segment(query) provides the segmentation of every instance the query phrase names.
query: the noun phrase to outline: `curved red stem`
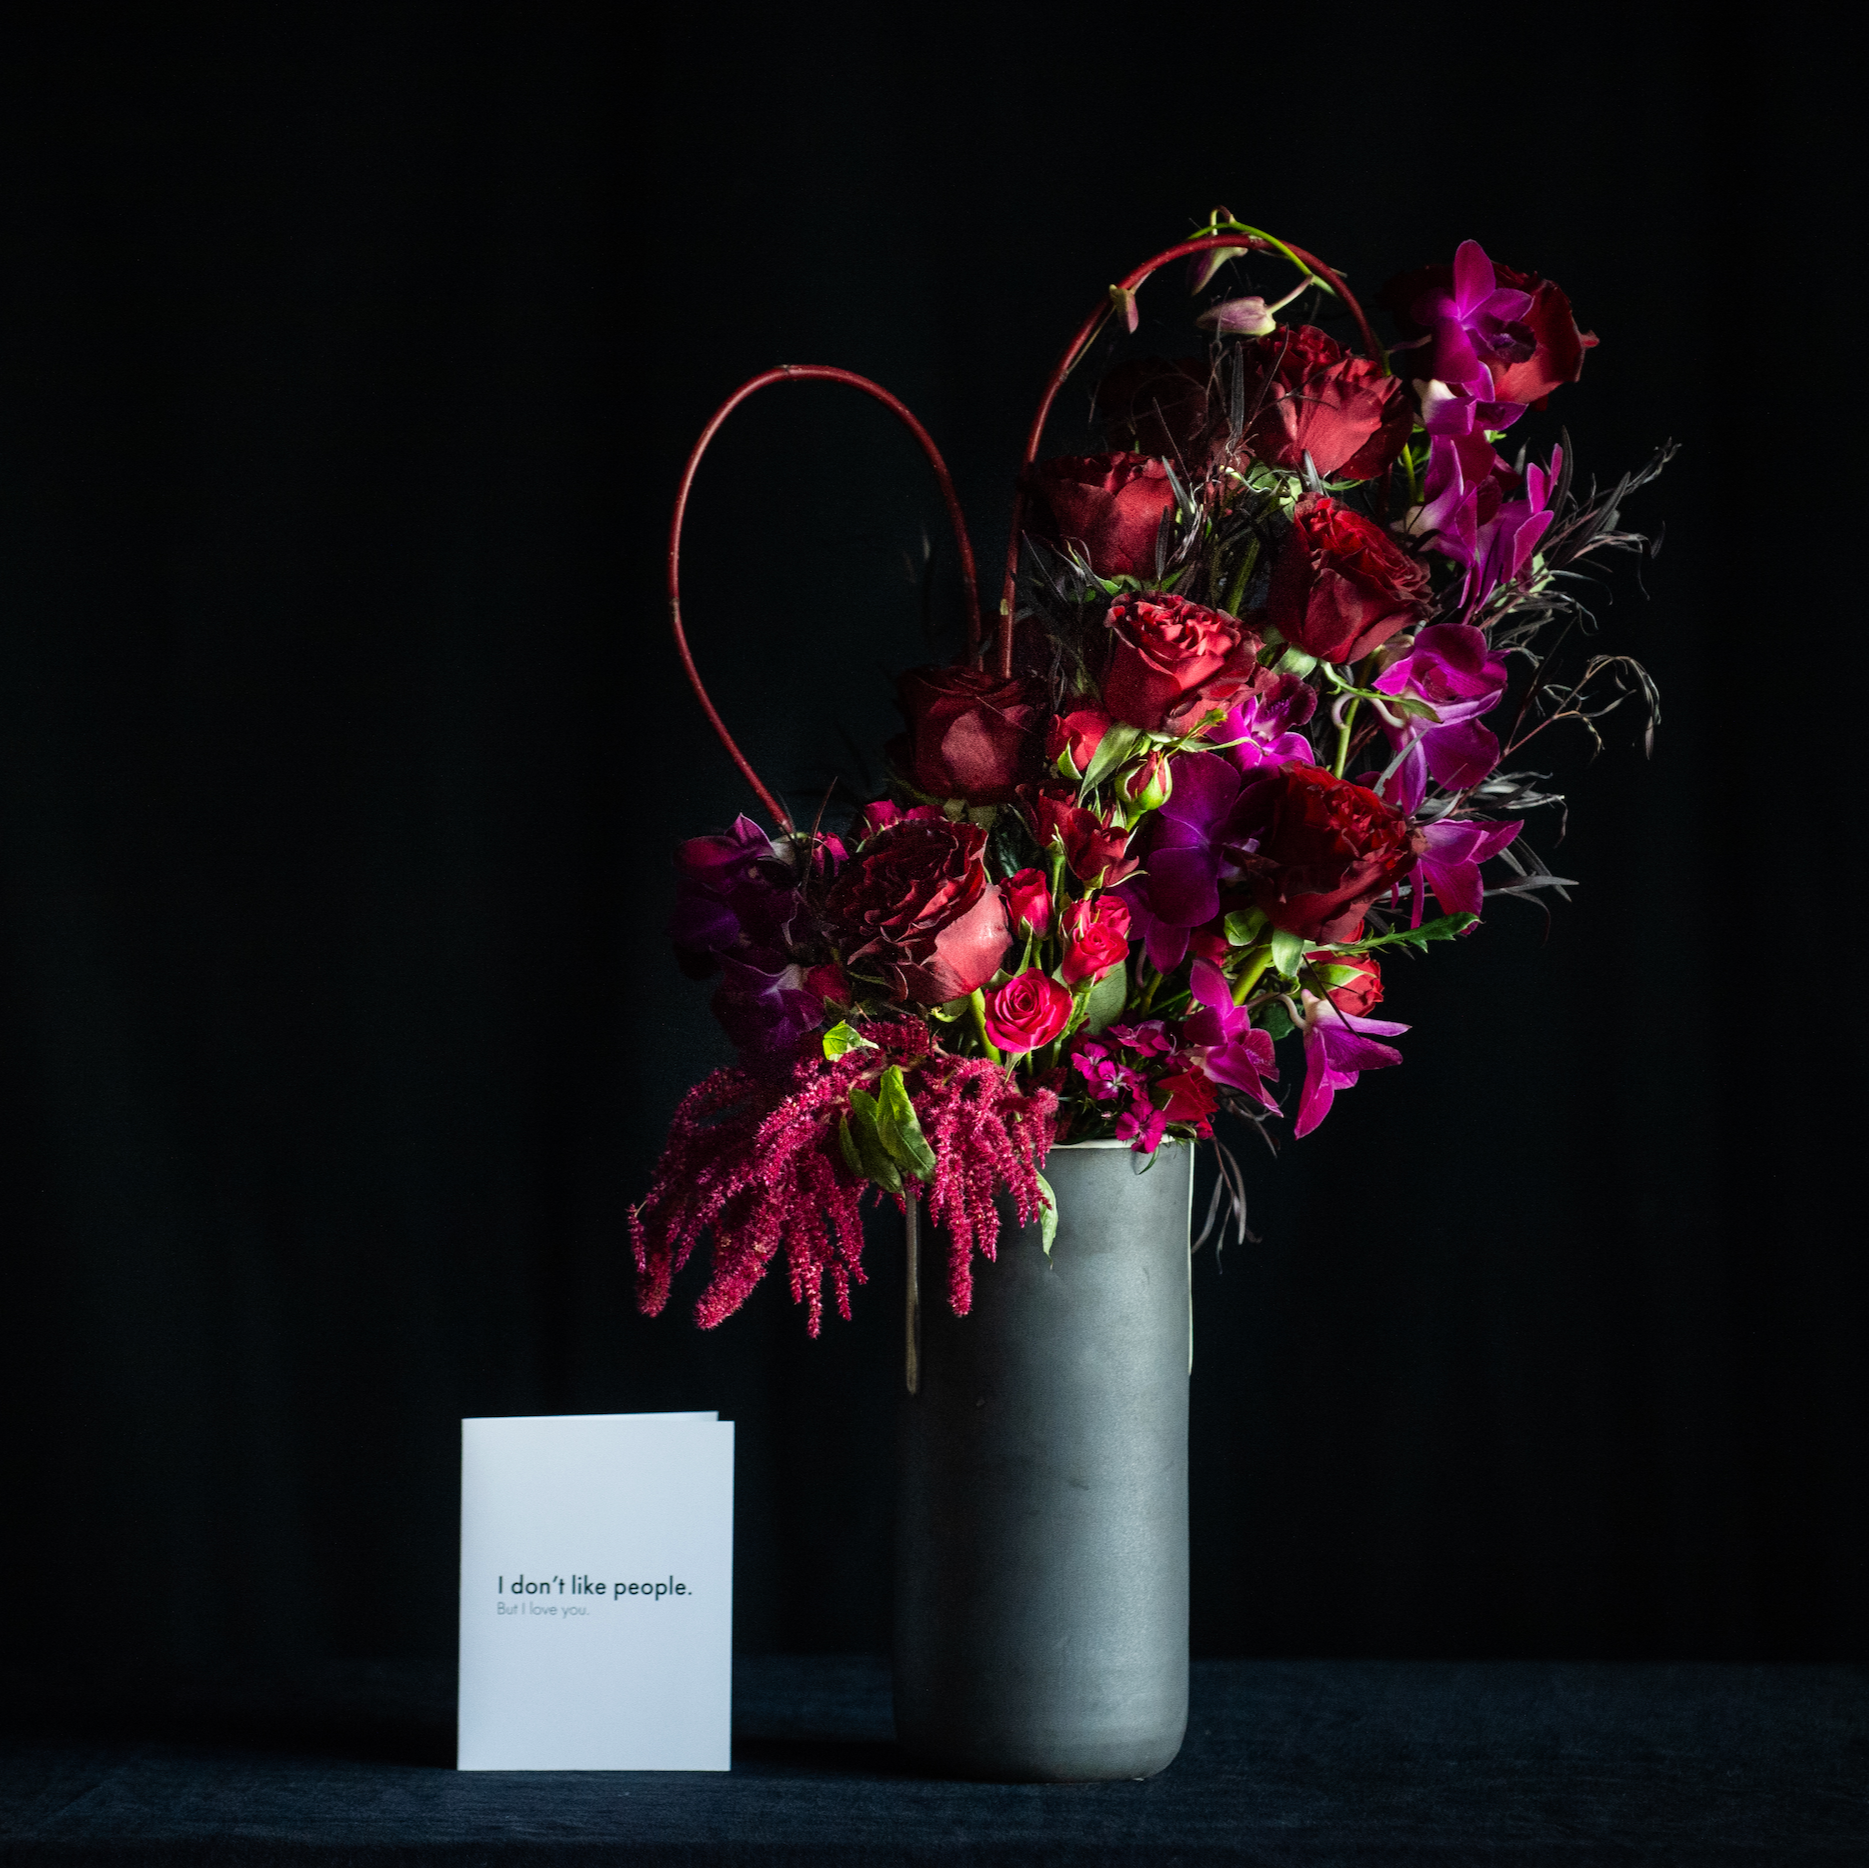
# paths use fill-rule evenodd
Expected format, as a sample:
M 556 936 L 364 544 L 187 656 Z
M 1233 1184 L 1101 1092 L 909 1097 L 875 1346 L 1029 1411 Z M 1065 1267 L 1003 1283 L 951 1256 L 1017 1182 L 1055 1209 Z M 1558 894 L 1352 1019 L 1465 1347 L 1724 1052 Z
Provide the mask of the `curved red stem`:
M 960 505 L 947 466 L 929 434 L 907 407 L 881 386 L 859 374 L 831 366 L 787 366 L 771 369 L 742 384 L 715 412 L 692 449 L 678 487 L 671 524 L 667 569 L 672 631 L 684 670 L 711 725 L 734 762 L 768 811 L 787 833 L 794 829 L 793 821 L 778 798 L 763 783 L 733 739 L 704 686 L 689 647 L 681 615 L 679 587 L 680 542 L 686 507 L 700 460 L 730 413 L 757 391 L 777 382 L 819 380 L 845 383 L 868 394 L 895 414 L 914 435 L 935 473 L 957 542 L 967 609 L 969 657 L 977 657 L 981 637 L 976 568 Z
M 1107 300 L 1091 314 L 1069 345 L 1049 378 L 1029 432 L 1014 493 L 1011 530 L 1000 608 L 995 630 L 998 669 L 1003 678 L 1011 673 L 1013 642 L 1013 606 L 1029 470 L 1035 461 L 1048 418 L 1057 393 L 1111 310 Z M 1113 289 L 1133 292 L 1158 268 L 1178 258 L 1218 247 L 1278 251 L 1274 243 L 1258 235 L 1236 234 L 1204 236 L 1179 243 L 1145 261 Z M 1370 357 L 1380 357 L 1382 353 L 1365 313 L 1334 270 L 1304 250 L 1286 243 L 1284 249 L 1332 287 L 1350 309 Z

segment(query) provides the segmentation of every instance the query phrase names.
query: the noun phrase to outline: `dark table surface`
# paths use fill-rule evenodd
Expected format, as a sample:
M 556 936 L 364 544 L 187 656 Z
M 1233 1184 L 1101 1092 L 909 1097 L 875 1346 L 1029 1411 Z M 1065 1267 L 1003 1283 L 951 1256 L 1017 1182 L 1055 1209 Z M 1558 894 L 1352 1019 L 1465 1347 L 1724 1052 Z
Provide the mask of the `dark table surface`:
M 866 1658 L 746 1659 L 737 1663 L 732 1773 L 454 1773 L 452 1680 L 447 1671 L 365 1664 L 269 1677 L 5 1679 L 6 1762 L 0 1781 L 0 1862 L 248 1864 L 823 1863 L 1240 1864 L 1869 1862 L 1869 1670 L 1853 1667 L 1209 1661 L 1196 1664 L 1189 1738 L 1176 1764 L 1147 1783 L 999 1787 L 918 1776 L 893 1747 L 886 1664 Z

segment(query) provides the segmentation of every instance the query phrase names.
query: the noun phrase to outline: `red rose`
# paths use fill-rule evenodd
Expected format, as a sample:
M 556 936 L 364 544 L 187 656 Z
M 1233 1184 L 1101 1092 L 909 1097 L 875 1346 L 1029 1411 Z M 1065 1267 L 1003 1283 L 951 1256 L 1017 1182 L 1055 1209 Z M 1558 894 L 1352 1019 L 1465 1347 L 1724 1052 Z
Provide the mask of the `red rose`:
M 1376 523 L 1322 495 L 1307 495 L 1294 510 L 1293 527 L 1274 564 L 1268 596 L 1268 617 L 1287 642 L 1318 659 L 1341 664 L 1357 660 L 1424 615 L 1429 585 L 1427 567 L 1399 549 Z
M 1596 335 L 1579 330 L 1567 297 L 1559 287 L 1534 272 L 1522 272 L 1494 260 L 1493 269 L 1499 287 L 1529 293 L 1533 303 L 1516 323 L 1527 328 L 1535 342 L 1532 355 L 1516 362 L 1486 358 L 1496 399 L 1542 409 L 1552 390 L 1580 379 L 1584 352 L 1600 342 Z M 1420 301 L 1452 289 L 1453 269 L 1448 263 L 1425 267 L 1392 280 L 1384 289 L 1383 300 L 1395 314 L 1404 338 L 1425 336 L 1427 328 L 1414 314 Z
M 1098 576 L 1154 575 L 1161 522 L 1175 511 L 1177 502 L 1163 461 L 1123 452 L 1104 456 L 1058 458 L 1034 466 L 1029 486 L 1038 504 L 1033 530 L 1058 548 L 1080 547 Z
M 1162 728 L 1170 714 L 1199 696 L 1203 688 L 1236 665 L 1250 665 L 1260 643 L 1257 635 L 1233 617 L 1168 593 L 1118 597 L 1105 616 L 1113 640 L 1104 682 L 1104 705 L 1118 721 L 1153 730 Z
M 935 797 L 960 798 L 977 805 L 1010 802 L 1035 749 L 1032 744 L 1040 710 L 1030 685 L 1020 679 L 1003 679 L 980 668 L 962 664 L 912 670 L 899 681 L 899 703 L 910 727 L 908 740 L 898 743 L 902 771 L 919 790 Z
M 1192 1125 L 1203 1135 L 1209 1133 L 1208 1119 L 1219 1104 L 1213 1084 L 1201 1070 L 1190 1070 L 1160 1079 L 1154 1086 L 1155 1106 L 1160 1109 L 1168 1121 Z
M 1046 880 L 1039 870 L 1027 868 L 1008 878 L 1001 886 L 1014 934 L 1028 933 L 1041 937 L 1049 931 L 1051 917 L 1051 901 Z
M 1035 838 L 1042 849 L 1062 846 L 1072 875 L 1093 886 L 1112 888 L 1134 873 L 1140 859 L 1124 857 L 1130 835 L 1121 823 L 1098 815 L 1074 803 L 1073 794 L 1041 791 L 1027 794 Z
M 1061 970 L 1065 983 L 1074 985 L 1086 979 L 1100 979 L 1127 959 L 1131 913 L 1126 903 L 1106 893 L 1093 903 L 1079 901 L 1066 907 L 1062 919 L 1065 952 Z
M 1048 764 L 1055 768 L 1060 757 L 1068 751 L 1075 774 L 1080 778 L 1086 771 L 1112 721 L 1109 715 L 1097 709 L 1082 708 L 1060 716 L 1054 715 L 1048 730 L 1045 756 Z
M 1003 903 L 984 868 L 985 832 L 977 826 L 934 814 L 913 816 L 880 831 L 842 871 L 825 900 L 825 917 L 849 967 L 885 981 L 896 998 L 934 1005 L 968 994 L 992 976 L 1010 942 Z
M 1229 841 L 1245 847 L 1235 859 L 1252 886 L 1254 903 L 1274 925 L 1313 941 L 1347 940 L 1373 902 L 1415 866 L 1426 841 L 1405 816 L 1368 789 L 1334 777 L 1326 770 L 1294 760 L 1243 792 L 1229 825 Z
M 1094 393 L 1097 412 L 1111 426 L 1112 438 L 1144 455 L 1166 457 L 1203 465 L 1208 452 L 1210 363 L 1204 358 L 1142 358 L 1123 363 L 1104 376 Z
M 1384 474 L 1397 458 L 1411 431 L 1415 410 L 1402 380 L 1385 374 L 1379 362 L 1349 353 L 1324 331 L 1306 326 L 1283 328 L 1244 346 L 1247 447 L 1259 458 L 1288 470 L 1299 470 L 1308 451 L 1319 474 L 1366 480 Z
M 1024 971 L 985 996 L 985 1028 L 989 1041 L 1004 1054 L 1021 1055 L 1037 1049 L 1057 1038 L 1068 1022 L 1073 1008 L 1072 993 L 1037 967 Z
M 1338 954 L 1324 950 L 1306 953 L 1305 959 L 1312 967 L 1348 970 L 1355 976 L 1328 987 L 1327 997 L 1335 1008 L 1351 1017 L 1363 1016 L 1384 997 L 1379 963 L 1371 956 Z M 1357 938 L 1356 932 L 1338 938 Z M 1322 974 L 1327 984 L 1331 976 Z

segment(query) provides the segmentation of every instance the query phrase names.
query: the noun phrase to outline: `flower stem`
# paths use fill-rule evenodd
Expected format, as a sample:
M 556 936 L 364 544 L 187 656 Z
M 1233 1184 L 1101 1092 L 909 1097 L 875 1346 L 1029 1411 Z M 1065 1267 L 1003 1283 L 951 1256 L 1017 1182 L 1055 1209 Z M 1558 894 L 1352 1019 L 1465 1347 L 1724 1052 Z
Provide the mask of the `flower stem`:
M 1271 960 L 1271 948 L 1268 943 L 1252 950 L 1248 955 L 1246 968 L 1234 985 L 1233 996 L 1236 1005 L 1243 1005 L 1254 987 L 1266 970 Z
M 984 995 L 980 988 L 976 988 L 968 998 L 976 1031 L 986 1056 L 994 1064 L 1000 1064 L 1003 1060 L 1000 1052 L 986 1034 Z
M 1352 698 L 1345 709 L 1339 726 L 1337 747 L 1333 769 L 1335 777 L 1342 778 L 1349 756 L 1352 731 L 1356 714 L 1361 704 L 1360 700 Z

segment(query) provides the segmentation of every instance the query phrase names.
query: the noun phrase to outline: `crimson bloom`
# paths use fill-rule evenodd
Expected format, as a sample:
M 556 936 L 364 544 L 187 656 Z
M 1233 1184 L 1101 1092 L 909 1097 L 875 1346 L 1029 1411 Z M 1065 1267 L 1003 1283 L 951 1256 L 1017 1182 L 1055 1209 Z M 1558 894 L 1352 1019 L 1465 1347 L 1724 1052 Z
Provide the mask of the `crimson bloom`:
M 1372 520 L 1322 495 L 1307 495 L 1294 510 L 1292 527 L 1274 566 L 1268 596 L 1269 619 L 1289 643 L 1320 660 L 1341 664 L 1356 661 L 1418 619 L 1426 607 L 1430 583 L 1426 566 L 1400 549 Z
M 1035 465 L 1029 483 L 1036 502 L 1034 532 L 1060 548 L 1079 547 L 1097 576 L 1153 575 L 1161 524 L 1176 511 L 1177 500 L 1164 462 L 1136 454 L 1123 453 L 1099 456 L 1058 458 Z
M 992 976 L 1011 941 L 1003 901 L 984 869 L 985 831 L 932 811 L 914 813 L 878 832 L 843 869 L 825 899 L 825 917 L 847 965 L 857 972 L 882 977 L 894 998 L 935 1005 L 968 994 Z
M 1354 355 L 1320 329 L 1306 326 L 1281 328 L 1245 348 L 1247 424 L 1244 439 L 1254 456 L 1291 471 L 1300 469 L 1308 452 L 1318 473 L 1354 479 L 1376 478 L 1389 470 L 1405 444 L 1415 415 L 1404 384 L 1372 359 Z
M 1105 618 L 1112 640 L 1104 682 L 1104 706 L 1115 719 L 1154 731 L 1238 659 L 1250 664 L 1259 646 L 1259 637 L 1237 619 L 1169 593 L 1121 597 L 1111 604 Z
M 1246 788 L 1228 826 L 1236 863 L 1251 885 L 1254 903 L 1275 926 L 1319 943 L 1347 939 L 1375 900 L 1415 867 L 1424 845 L 1421 831 L 1371 790 L 1335 777 L 1325 769 L 1294 761 Z
M 1062 846 L 1070 872 L 1081 881 L 1100 887 L 1113 887 L 1135 872 L 1139 860 L 1126 855 L 1130 832 L 1116 819 L 1099 815 L 1075 803 L 1073 794 L 1042 789 L 1027 793 L 1035 839 L 1043 849 Z
M 1028 934 L 1041 937 L 1047 933 L 1051 923 L 1052 905 L 1046 879 L 1039 870 L 1026 868 L 1009 877 L 1001 886 L 1010 922 L 1015 934 Z
M 1039 968 L 1033 966 L 985 995 L 984 1025 L 989 1041 L 1005 1055 L 1023 1055 L 1050 1043 L 1062 1033 L 1074 1006 L 1071 992 Z
M 1073 985 L 1085 980 L 1098 980 L 1126 961 L 1130 928 L 1130 911 L 1123 899 L 1107 894 L 1092 902 L 1077 901 L 1065 908 L 1062 919 L 1065 952 L 1061 970 L 1065 983 Z
M 952 666 L 914 669 L 899 680 L 899 703 L 910 727 L 906 742 L 900 742 L 900 767 L 920 792 L 939 798 L 962 798 L 976 806 L 1009 802 L 1033 759 L 1036 728 L 1042 712 L 1030 684 L 963 663 Z

